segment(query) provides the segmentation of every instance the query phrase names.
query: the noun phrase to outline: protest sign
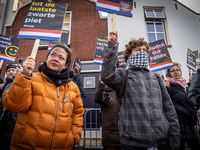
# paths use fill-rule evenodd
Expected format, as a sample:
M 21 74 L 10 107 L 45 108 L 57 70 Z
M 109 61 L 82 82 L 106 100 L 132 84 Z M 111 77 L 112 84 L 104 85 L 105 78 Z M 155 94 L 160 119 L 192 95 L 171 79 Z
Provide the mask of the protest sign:
M 75 58 L 72 69 L 74 74 L 79 76 L 82 68 L 82 65 L 79 59 L 78 61 L 78 58 Z
M 69 31 L 70 30 L 62 30 L 62 32 L 60 42 L 64 43 L 67 45 L 68 45 Z M 50 51 L 55 43 L 59 42 L 60 41 L 49 41 L 48 51 Z
M 126 68 L 127 65 L 125 61 L 124 60 L 124 56 L 122 51 L 120 52 L 118 52 L 118 61 L 117 68 Z
M 187 66 L 188 68 L 194 70 L 192 71 L 196 72 L 196 59 L 194 51 L 193 53 L 189 48 L 187 51 Z
M 13 38 L 1 35 L 0 36 L 0 59 L 14 63 L 19 47 L 20 43 L 20 40 Z
M 21 28 L 18 35 L 18 38 L 33 39 L 40 39 L 53 40 L 57 41 L 60 40 L 61 33 L 64 17 L 66 9 L 67 3 L 52 2 L 34 1 L 30 4 L 30 5 Z
M 108 38 L 104 37 L 101 37 L 97 36 L 96 44 L 95 53 L 94 60 L 94 64 L 102 65 L 104 56 L 104 52 L 106 49 L 108 45 Z
M 150 67 L 152 72 L 154 72 L 162 70 L 173 67 L 173 64 L 171 59 L 167 48 L 165 43 L 163 39 L 161 40 L 160 40 L 153 42 L 149 43 L 150 49 L 149 47 L 150 51 L 149 55 L 150 63 Z
M 115 13 L 113 14 L 121 15 L 129 17 L 132 17 L 133 4 L 133 0 L 97 0 L 96 9 L 102 11 L 110 13 Z

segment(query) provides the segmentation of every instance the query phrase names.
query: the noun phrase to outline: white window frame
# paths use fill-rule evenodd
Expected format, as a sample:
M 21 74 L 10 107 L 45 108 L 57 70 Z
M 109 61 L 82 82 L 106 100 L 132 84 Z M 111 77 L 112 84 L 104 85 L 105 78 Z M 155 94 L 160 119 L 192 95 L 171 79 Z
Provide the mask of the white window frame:
M 154 32 L 148 32 L 148 29 L 147 32 L 147 37 L 149 38 L 148 35 L 148 33 L 154 33 L 156 38 L 156 42 L 158 40 L 157 35 L 157 33 L 162 33 L 163 34 L 164 32 L 164 39 L 166 44 L 166 38 L 165 29 L 164 22 L 160 21 L 146 21 L 146 29 L 147 27 L 148 22 L 149 23 L 153 23 L 154 27 Z M 163 28 L 163 32 L 157 32 L 156 29 L 156 23 L 161 23 Z M 153 41 L 149 41 L 149 39 L 148 38 L 148 41 L 151 42 Z
M 81 73 L 96 72 L 100 72 L 102 66 L 100 64 L 99 66 L 99 70 L 81 70 Z M 81 64 L 84 65 L 84 64 L 87 65 L 85 64 L 91 65 L 89 64 L 94 64 L 94 60 L 92 61 L 81 61 Z
M 164 14 L 162 9 L 149 9 L 145 9 L 145 14 L 146 18 L 161 18 L 165 19 L 166 18 Z M 149 10 L 153 10 L 154 16 L 155 17 L 150 17 L 147 15 L 147 11 Z M 161 10 L 161 12 L 163 16 L 164 17 L 157 17 L 155 11 L 156 10 Z

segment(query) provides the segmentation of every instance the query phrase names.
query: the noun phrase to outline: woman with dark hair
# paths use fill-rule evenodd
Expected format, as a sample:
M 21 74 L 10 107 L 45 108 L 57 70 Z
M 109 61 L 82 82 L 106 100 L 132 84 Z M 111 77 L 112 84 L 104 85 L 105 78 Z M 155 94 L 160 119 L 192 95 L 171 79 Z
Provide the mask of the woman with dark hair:
M 24 149 L 47 149 L 56 150 L 60 149 L 71 150 L 73 146 L 79 143 L 80 138 L 82 131 L 84 110 L 79 89 L 76 84 L 68 79 L 69 74 L 66 68 L 70 65 L 71 59 L 71 50 L 64 44 L 57 42 L 49 52 L 47 56 L 47 60 L 39 67 L 39 72 L 33 73 L 35 66 L 35 60 L 29 55 L 23 64 L 23 71 L 17 74 L 13 83 L 9 90 L 4 94 L 2 102 L 4 107 L 10 111 L 18 113 L 18 117 L 12 137 L 11 142 L 11 150 Z
M 167 80 L 164 80 L 166 86 L 173 103 L 178 116 L 180 128 L 181 138 L 180 150 L 185 150 L 185 143 L 187 143 L 190 149 L 193 150 L 200 150 L 199 140 L 198 138 L 197 131 L 195 127 L 197 123 L 197 114 L 195 108 L 194 110 L 194 105 L 191 104 L 188 99 L 188 91 L 187 82 L 180 76 L 182 75 L 181 70 L 181 66 L 178 62 L 173 62 L 174 67 L 168 69 L 167 72 Z

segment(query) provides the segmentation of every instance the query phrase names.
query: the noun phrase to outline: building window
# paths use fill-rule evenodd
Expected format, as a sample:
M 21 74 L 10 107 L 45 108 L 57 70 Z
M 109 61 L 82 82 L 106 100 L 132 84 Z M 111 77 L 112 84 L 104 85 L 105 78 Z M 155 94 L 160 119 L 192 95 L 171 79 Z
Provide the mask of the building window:
M 146 26 L 147 32 L 148 42 L 151 42 L 156 41 L 162 39 L 164 39 L 167 44 L 169 43 L 169 41 L 167 37 L 166 30 L 166 18 L 162 9 L 146 9 L 144 10 L 145 16 Z
M 68 30 L 69 32 L 69 36 L 67 45 L 70 45 L 70 39 L 71 35 L 70 37 L 71 33 L 71 12 L 70 11 L 66 11 L 66 13 L 64 19 L 62 30 Z M 49 44 L 49 40 L 40 40 L 40 46 L 48 46 Z

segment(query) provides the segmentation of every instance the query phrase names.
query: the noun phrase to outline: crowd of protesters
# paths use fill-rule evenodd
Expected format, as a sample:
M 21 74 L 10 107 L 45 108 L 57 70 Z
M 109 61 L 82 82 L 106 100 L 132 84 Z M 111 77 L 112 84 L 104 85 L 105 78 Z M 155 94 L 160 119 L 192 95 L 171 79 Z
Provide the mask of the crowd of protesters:
M 136 39 L 132 39 L 125 45 L 124 56 L 127 67 L 117 68 L 118 38 L 117 32 L 109 32 L 108 46 L 104 54 L 104 59 L 96 92 L 93 100 L 100 105 L 101 109 L 102 143 L 104 150 L 146 150 L 151 148 L 161 150 L 184 150 L 186 143 L 191 150 L 200 150 L 199 135 L 197 124 L 198 120 L 197 115 L 197 110 L 200 106 L 200 69 L 195 75 L 190 77 L 191 82 L 187 83 L 185 79 L 182 78 L 181 67 L 179 63 L 173 61 L 173 67 L 167 69 L 166 77 L 168 78 L 164 79 L 159 74 L 151 72 L 149 68 L 149 44 L 142 38 Z M 78 144 L 82 133 L 83 119 L 83 115 L 84 111 L 83 104 L 86 100 L 86 96 L 80 78 L 70 71 L 71 55 L 71 51 L 64 43 L 56 43 L 48 53 L 46 61 L 38 66 L 38 72 L 33 72 L 35 65 L 35 60 L 30 56 L 27 57 L 22 66 L 18 64 L 10 64 L 6 66 L 6 81 L 0 80 L 1 99 L 0 100 L 0 150 L 39 149 L 49 149 L 56 150 L 61 149 L 71 150 L 74 145 Z

